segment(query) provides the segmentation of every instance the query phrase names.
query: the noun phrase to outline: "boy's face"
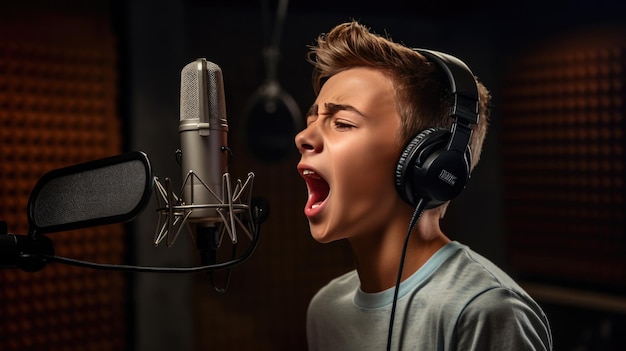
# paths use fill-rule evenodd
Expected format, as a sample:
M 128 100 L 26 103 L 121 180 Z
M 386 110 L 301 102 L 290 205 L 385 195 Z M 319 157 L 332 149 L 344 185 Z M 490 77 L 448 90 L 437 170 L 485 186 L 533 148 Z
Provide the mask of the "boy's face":
M 297 168 L 307 183 L 308 197 L 304 212 L 309 221 L 311 234 L 319 243 L 371 234 L 378 235 L 398 212 L 399 206 L 404 206 L 396 192 L 394 182 L 394 171 L 401 149 L 399 138 L 400 119 L 396 110 L 392 82 L 380 72 L 369 68 L 359 67 L 340 72 L 326 81 L 307 116 L 307 128 L 298 134 L 295 140 L 302 158 Z

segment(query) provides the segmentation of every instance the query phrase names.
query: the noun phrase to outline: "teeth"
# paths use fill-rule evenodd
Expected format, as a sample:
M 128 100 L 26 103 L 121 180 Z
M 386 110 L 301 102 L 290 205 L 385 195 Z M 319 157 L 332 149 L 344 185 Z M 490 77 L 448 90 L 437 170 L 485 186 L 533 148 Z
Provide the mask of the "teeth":
M 315 171 L 309 169 L 305 169 L 302 171 L 302 175 L 306 177 L 308 177 L 314 179 L 321 179 L 321 177 L 319 177 Z
M 311 208 L 314 209 L 320 206 L 320 203 L 316 203 L 312 205 Z

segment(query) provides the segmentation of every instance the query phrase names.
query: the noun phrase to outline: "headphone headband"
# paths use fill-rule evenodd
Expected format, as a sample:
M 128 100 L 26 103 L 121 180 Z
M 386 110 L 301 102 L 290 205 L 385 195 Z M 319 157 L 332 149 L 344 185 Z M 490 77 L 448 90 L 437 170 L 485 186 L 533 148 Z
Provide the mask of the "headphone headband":
M 467 65 L 456 57 L 441 52 L 430 50 L 415 48 L 414 50 L 426 57 L 428 61 L 436 64 L 439 69 L 445 74 L 448 79 L 450 90 L 454 97 L 454 103 L 450 116 L 457 117 L 472 124 L 478 124 L 478 108 L 479 94 L 474 75 Z

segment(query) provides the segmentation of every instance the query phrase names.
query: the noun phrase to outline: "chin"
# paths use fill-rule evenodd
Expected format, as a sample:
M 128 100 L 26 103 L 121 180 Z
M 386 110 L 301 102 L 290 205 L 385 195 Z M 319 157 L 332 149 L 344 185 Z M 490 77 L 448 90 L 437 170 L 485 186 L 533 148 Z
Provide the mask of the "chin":
M 338 240 L 342 238 L 337 236 L 336 236 L 323 229 L 318 229 L 316 230 L 313 225 L 310 225 L 310 233 L 313 239 L 319 243 L 320 243 L 324 244 L 333 242 Z
M 336 240 L 338 240 L 331 237 L 323 235 L 318 235 L 313 232 L 311 232 L 311 235 L 315 241 L 316 241 L 323 244 L 330 243 Z

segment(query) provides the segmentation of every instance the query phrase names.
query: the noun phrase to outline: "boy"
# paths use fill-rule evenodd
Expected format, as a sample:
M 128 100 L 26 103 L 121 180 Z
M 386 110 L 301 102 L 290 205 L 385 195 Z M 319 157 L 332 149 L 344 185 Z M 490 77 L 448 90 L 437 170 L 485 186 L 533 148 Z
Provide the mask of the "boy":
M 305 180 L 309 194 L 304 212 L 308 219 L 311 235 L 322 244 L 347 238 L 353 251 L 357 269 L 333 280 L 316 294 L 310 303 L 307 315 L 307 335 L 309 350 L 405 350 L 549 350 L 553 346 L 547 318 L 535 301 L 501 270 L 466 246 L 448 239 L 439 226 L 440 218 L 444 215 L 447 203 L 411 201 L 398 190 L 398 165 L 412 139 L 427 127 L 450 130 L 452 122 L 449 111 L 452 104 L 449 84 L 434 63 L 418 52 L 370 32 L 358 22 L 353 21 L 336 26 L 328 34 L 319 36 L 308 57 L 314 66 L 313 82 L 317 97 L 307 116 L 307 127 L 294 139 L 301 155 L 298 170 Z M 489 92 L 470 75 L 480 101 L 477 105 L 479 118 L 469 134 L 468 173 L 478 161 L 488 122 Z M 423 207 L 427 208 L 413 227 L 411 221 Z

